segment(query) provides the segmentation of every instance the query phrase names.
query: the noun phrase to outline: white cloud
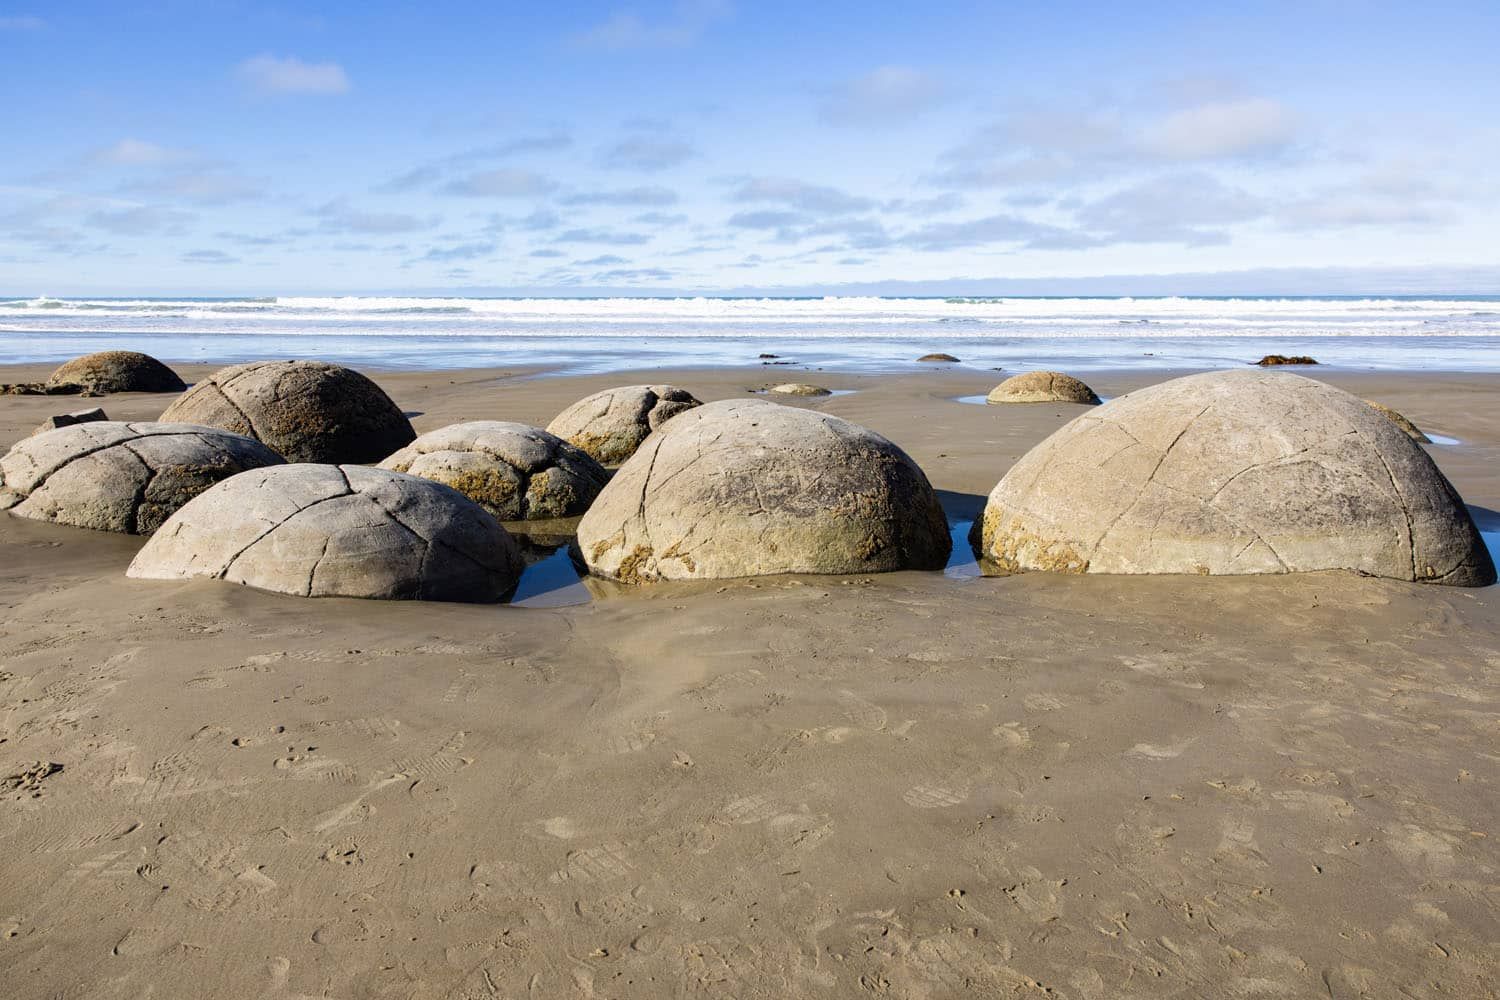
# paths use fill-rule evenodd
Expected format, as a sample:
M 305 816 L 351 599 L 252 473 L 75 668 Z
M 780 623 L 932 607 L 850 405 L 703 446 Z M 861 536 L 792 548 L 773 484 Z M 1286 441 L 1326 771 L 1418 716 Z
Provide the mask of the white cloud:
M 884 66 L 837 89 L 822 106 L 822 117 L 827 121 L 838 125 L 888 124 L 912 119 L 941 103 L 947 96 L 946 88 L 936 79 L 918 70 L 901 66 Z
M 204 205 L 219 205 L 260 198 L 265 193 L 261 181 L 235 174 L 215 171 L 194 172 L 190 171 L 135 181 L 122 187 L 125 191 L 176 198 Z
M 1296 136 L 1297 123 L 1294 115 L 1282 104 L 1266 98 L 1249 98 L 1240 100 L 1204 104 L 1174 113 L 1147 128 L 1142 138 L 1142 146 L 1149 152 L 1171 159 L 1194 159 L 1238 156 L 1276 151 L 1289 145 Z
M 847 193 L 834 187 L 810 184 L 799 180 L 788 178 L 763 177 L 750 179 L 731 195 L 731 200 L 738 202 L 765 202 L 783 204 L 805 212 L 824 214 L 843 214 L 865 211 L 874 207 L 875 203 L 871 199 Z
M 148 166 L 165 164 L 190 159 L 192 155 L 186 151 L 166 147 L 146 141 L 130 138 L 123 138 L 112 145 L 97 150 L 88 157 L 91 161 L 102 164 L 126 166 Z
M 86 220 L 89 224 L 118 235 L 145 235 L 164 230 L 171 232 L 180 232 L 184 226 L 194 220 L 195 216 L 191 213 L 160 206 L 139 206 L 114 211 L 104 210 L 91 213 Z
M 671 16 L 659 21 L 648 22 L 632 12 L 625 11 L 617 12 L 603 22 L 574 37 L 573 41 L 578 47 L 618 50 L 656 48 L 680 48 L 694 43 L 712 24 L 729 16 L 733 6 L 726 0 L 679 0 Z
M 557 187 L 555 182 L 533 171 L 509 168 L 486 171 L 454 180 L 443 186 L 442 193 L 472 197 L 501 197 L 506 198 L 535 197 L 547 194 Z
M 240 64 L 237 71 L 241 79 L 254 90 L 263 94 L 317 94 L 324 95 L 341 94 L 350 90 L 351 85 L 343 68 L 336 63 L 307 63 L 295 57 L 279 57 L 267 53 L 250 58 Z
M 637 136 L 625 139 L 601 151 L 600 158 L 603 165 L 611 168 L 630 169 L 652 172 L 666 169 L 683 163 L 694 155 L 694 148 L 687 142 L 665 137 Z
M 359 209 L 342 197 L 320 207 L 313 213 L 323 218 L 322 229 L 332 232 L 387 235 L 417 231 L 434 227 L 441 221 L 436 217 L 423 218 L 404 213 L 378 212 Z

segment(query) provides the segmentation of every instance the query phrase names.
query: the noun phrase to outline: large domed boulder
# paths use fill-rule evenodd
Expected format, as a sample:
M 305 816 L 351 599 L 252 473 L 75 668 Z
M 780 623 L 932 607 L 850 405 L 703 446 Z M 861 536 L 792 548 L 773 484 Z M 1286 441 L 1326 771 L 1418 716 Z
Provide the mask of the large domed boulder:
M 370 379 L 346 367 L 314 361 L 251 362 L 221 369 L 189 390 L 162 413 L 162 421 L 182 421 L 214 426 L 255 437 L 293 462 L 374 464 L 415 439 L 413 427 L 398 406 Z
M 514 590 L 524 563 L 515 543 L 490 515 L 452 488 L 425 479 L 368 467 L 299 464 L 263 469 L 229 479 L 184 506 L 146 543 L 128 569 L 129 577 L 144 579 L 217 579 L 296 596 L 434 600 L 485 603 L 504 599 Z
M 548 424 L 547 431 L 578 447 L 606 466 L 618 465 L 631 457 L 649 434 L 680 413 L 702 404 L 685 390 L 669 385 L 637 385 L 608 389 L 588 396 L 571 405 Z
M 1297 375 L 1238 371 L 1189 376 L 1133 392 L 1073 420 L 1021 458 L 995 487 L 971 538 L 988 568 L 1008 572 L 1031 570 L 1101 573 L 1251 574 L 1344 569 L 1387 578 L 1477 586 L 1495 581 L 1495 569 L 1466 507 L 1426 453 L 1373 407 L 1338 389 Z
M 419 436 L 416 440 L 381 463 L 380 467 L 437 481 L 453 487 L 503 521 L 564 518 L 583 514 L 609 479 L 608 474 L 589 454 L 546 431 L 517 422 L 479 421 L 451 425 Z
M 943 568 L 952 547 L 943 512 L 924 474 L 902 450 L 876 433 L 823 412 L 743 399 L 710 403 L 683 413 L 650 437 L 613 478 L 578 525 L 578 545 L 592 574 L 631 583 L 661 579 L 712 579 L 793 573 L 836 574 Z
M 155 392 L 181 392 L 187 386 L 173 370 L 149 355 L 132 351 L 104 351 L 83 356 L 64 363 L 51 374 L 47 384 L 52 387 L 78 386 L 90 393 Z
M 13 515 L 85 528 L 149 535 L 183 505 L 222 480 L 245 471 L 282 464 L 282 458 L 255 439 L 207 427 L 168 423 L 93 421 L 43 432 L 19 441 L 0 462 L 3 484 L 0 488 L 0 509 L 9 508 Z
M 992 404 L 1013 403 L 1064 402 L 1098 406 L 1101 400 L 1090 387 L 1077 378 L 1059 372 L 1049 371 L 1034 371 L 1015 375 L 1002 382 L 988 393 L 985 401 Z

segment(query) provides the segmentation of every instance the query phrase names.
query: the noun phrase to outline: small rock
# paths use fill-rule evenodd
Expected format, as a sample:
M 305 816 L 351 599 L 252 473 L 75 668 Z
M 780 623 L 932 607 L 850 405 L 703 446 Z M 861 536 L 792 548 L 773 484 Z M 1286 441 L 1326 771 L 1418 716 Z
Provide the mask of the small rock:
M 1263 367 L 1293 365 L 1316 365 L 1320 363 L 1310 356 L 1289 356 L 1277 354 L 1271 354 L 1265 356 L 1255 364 Z
M 959 363 L 960 359 L 950 354 L 944 353 L 931 353 L 918 358 L 918 362 L 953 363 Z
M 831 395 L 831 390 L 820 386 L 802 383 L 786 383 L 769 388 L 769 392 L 786 395 L 805 396 L 822 396 Z

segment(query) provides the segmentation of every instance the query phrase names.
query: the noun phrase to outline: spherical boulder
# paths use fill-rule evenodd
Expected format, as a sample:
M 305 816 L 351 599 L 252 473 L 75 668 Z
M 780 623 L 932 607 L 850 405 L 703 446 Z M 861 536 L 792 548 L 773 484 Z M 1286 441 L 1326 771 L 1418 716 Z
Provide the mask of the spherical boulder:
M 1362 400 L 1331 386 L 1294 374 L 1236 371 L 1188 376 L 1134 392 L 1074 419 L 1021 458 L 996 486 L 970 538 L 988 569 L 1006 572 L 1034 570 L 1099 573 L 1253 574 L 1344 569 L 1381 577 L 1458 585 L 1482 585 L 1495 581 L 1495 568 L 1469 514 L 1454 490 L 1421 448 Z
M 106 351 L 86 355 L 66 362 L 52 373 L 47 384 L 52 387 L 77 386 L 90 393 L 149 392 L 181 392 L 187 386 L 174 371 L 158 360 L 143 353 L 131 351 Z
M 295 464 L 257 470 L 227 480 L 188 503 L 163 525 L 132 561 L 127 575 L 140 579 L 218 579 L 295 596 L 409 599 L 486 603 L 501 600 L 513 592 L 524 564 L 516 544 L 494 518 L 454 489 L 427 479 L 354 465 Z
M 380 463 L 380 467 L 437 481 L 453 487 L 503 521 L 564 518 L 583 514 L 609 479 L 608 474 L 589 454 L 546 431 L 517 422 L 479 421 L 451 425 L 419 436 L 414 442 Z
M 1431 444 L 1431 439 L 1410 420 L 1399 412 L 1383 404 L 1369 400 L 1365 400 L 1366 403 L 1390 421 L 1416 442 Z
M 650 433 L 678 414 L 702 404 L 685 390 L 669 385 L 636 385 L 608 389 L 588 396 L 571 405 L 550 422 L 546 429 L 586 452 L 605 466 L 618 465 L 630 457 Z
M 820 386 L 802 383 L 786 383 L 772 387 L 768 391 L 775 394 L 810 397 L 828 396 L 832 394 L 830 390 Z
M 372 380 L 348 368 L 317 361 L 283 361 L 242 364 L 222 369 L 192 387 L 162 414 L 163 421 L 184 421 L 219 427 L 257 438 L 293 462 L 326 463 L 376 463 L 413 440 L 416 432 L 400 409 Z
M 880 435 L 831 415 L 756 399 L 735 399 L 706 404 L 680 415 L 651 437 L 617 473 L 579 523 L 577 542 L 591 574 L 630 583 L 664 579 L 713 579 L 793 573 L 833 574 L 943 568 L 952 545 L 939 501 L 921 470 L 902 450 Z
M 1046 371 L 1032 371 L 1013 376 L 1002 382 L 988 393 L 986 402 L 992 404 L 1050 402 L 1064 402 L 1088 405 L 1099 405 L 1101 400 L 1090 387 L 1078 379 L 1060 372 Z
M 0 461 L 3 485 L 0 489 L 0 509 L 9 508 L 13 515 L 79 527 L 133 534 L 150 534 L 183 505 L 222 480 L 245 471 L 282 464 L 282 458 L 255 439 L 209 427 L 145 422 L 91 421 L 40 433 L 19 441 Z

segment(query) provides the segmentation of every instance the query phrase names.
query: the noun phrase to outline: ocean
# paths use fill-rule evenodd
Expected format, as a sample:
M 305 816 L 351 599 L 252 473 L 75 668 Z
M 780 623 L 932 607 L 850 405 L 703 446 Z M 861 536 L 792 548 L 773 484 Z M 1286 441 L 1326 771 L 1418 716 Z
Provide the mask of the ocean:
M 759 365 L 763 353 L 800 364 L 858 371 L 901 371 L 926 352 L 948 352 L 974 368 L 1095 370 L 1218 368 L 1252 361 L 1268 353 L 1307 354 L 1336 367 L 1373 370 L 1500 371 L 1500 296 L 1417 297 L 901 298 L 855 297 L 797 298 L 563 298 L 319 297 L 282 296 L 259 298 L 0 298 L 0 363 L 47 363 L 106 348 L 135 349 L 172 362 L 228 363 L 265 358 L 318 358 L 371 369 L 452 368 L 537 365 L 574 373 L 640 367 Z

